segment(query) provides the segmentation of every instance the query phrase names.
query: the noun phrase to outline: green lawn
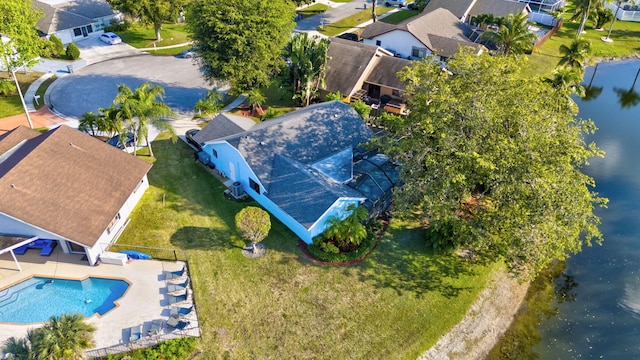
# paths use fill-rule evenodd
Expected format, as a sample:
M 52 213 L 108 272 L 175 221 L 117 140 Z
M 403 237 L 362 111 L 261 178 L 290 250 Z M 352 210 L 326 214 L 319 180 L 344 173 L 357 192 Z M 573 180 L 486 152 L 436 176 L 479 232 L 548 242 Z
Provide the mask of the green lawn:
M 323 13 L 330 9 L 331 9 L 331 7 L 327 5 L 323 4 L 315 4 L 296 11 L 297 14 L 302 14 L 303 18 L 306 18 L 315 15 Z
M 0 118 L 16 115 L 24 112 L 24 110 L 19 96 L 16 91 L 15 95 L 5 97 L 0 95 Z M 26 74 L 20 71 L 16 73 L 23 95 L 31 84 L 43 74 L 42 73 L 36 72 L 30 72 Z M 1 73 L 0 78 L 5 79 L 11 79 L 5 70 Z M 29 99 L 25 99 L 25 101 L 30 101 Z
M 57 79 L 57 75 L 54 75 L 44 81 L 39 87 L 36 92 L 36 96 L 37 95 L 41 96 L 37 104 L 35 100 L 34 98 L 33 100 L 33 104 L 36 109 L 40 109 L 41 107 L 45 105 L 44 98 L 46 91 L 51 84 Z
M 341 33 L 353 28 L 367 21 L 371 20 L 371 9 L 366 9 L 332 24 L 327 24 L 317 29 L 321 33 L 328 36 L 334 36 Z M 394 9 L 381 6 L 376 6 L 376 14 L 379 16 Z
M 155 41 L 157 47 L 179 44 L 189 42 L 190 40 L 184 24 L 164 24 L 160 33 L 163 40 L 156 42 L 155 39 L 155 32 L 152 26 L 144 26 L 138 23 L 132 25 L 130 29 L 125 31 L 116 32 L 122 39 L 126 43 L 137 48 L 152 48 Z
M 193 45 L 189 45 L 185 46 L 165 49 L 149 50 L 148 52 L 153 55 L 164 56 L 174 56 L 178 55 L 184 51 L 185 50 L 189 49 L 194 46 Z
M 246 203 L 232 203 L 223 197 L 223 185 L 192 159 L 192 150 L 181 142 L 172 145 L 165 134 L 153 143 L 157 160 L 141 157 L 154 163 L 149 175 L 150 187 L 132 215 L 132 219 L 118 243 L 184 249 L 189 260 L 199 318 L 203 333 L 200 343 L 203 358 L 262 359 L 338 358 L 349 359 L 397 359 L 414 358 L 427 349 L 460 320 L 495 269 L 469 264 L 457 257 L 433 254 L 423 240 L 423 232 L 400 221 L 394 221 L 378 247 L 367 260 L 360 264 L 348 266 L 327 266 L 310 261 L 298 248 L 296 237 L 274 218 L 271 232 L 264 242 L 268 249 L 265 258 L 249 259 L 240 254 L 243 242 L 234 231 L 234 216 Z
M 419 14 L 419 12 L 415 10 L 401 10 L 394 13 L 388 15 L 381 19 L 379 21 L 384 22 L 392 24 L 397 24 L 407 19 L 415 16 Z

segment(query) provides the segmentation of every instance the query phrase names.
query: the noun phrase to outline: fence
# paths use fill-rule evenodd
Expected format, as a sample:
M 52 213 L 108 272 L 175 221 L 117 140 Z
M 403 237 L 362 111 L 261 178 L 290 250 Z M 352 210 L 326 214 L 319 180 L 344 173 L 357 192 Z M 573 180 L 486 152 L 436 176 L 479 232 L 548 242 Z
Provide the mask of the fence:
M 565 19 L 559 19 L 556 25 L 548 32 L 543 36 L 539 38 L 535 44 L 534 45 L 534 52 L 538 49 L 552 36 L 562 27 L 564 20 Z
M 135 250 L 149 255 L 153 258 L 158 260 L 181 261 L 188 261 L 186 253 L 182 250 L 167 248 L 145 247 L 147 246 L 132 245 L 115 243 L 109 245 L 104 251 L 117 252 L 127 250 Z
M 547 13 L 539 12 L 533 12 L 529 13 L 529 21 L 548 26 L 556 26 L 558 22 L 558 19 L 554 16 Z

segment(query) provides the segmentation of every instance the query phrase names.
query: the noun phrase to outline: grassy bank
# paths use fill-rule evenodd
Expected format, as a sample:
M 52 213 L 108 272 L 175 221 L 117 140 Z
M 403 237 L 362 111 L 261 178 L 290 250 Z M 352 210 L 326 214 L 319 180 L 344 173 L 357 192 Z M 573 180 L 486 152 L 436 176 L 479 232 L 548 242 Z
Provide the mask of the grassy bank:
M 24 112 L 24 111 L 18 92 L 9 96 L 0 96 L 0 118 L 16 115 Z M 15 73 L 16 74 L 20 88 L 23 94 L 25 93 L 30 85 L 42 75 L 42 73 L 36 72 L 29 72 L 25 74 L 21 71 Z M 13 81 L 9 76 L 5 70 L 1 76 L 1 78 Z M 31 99 L 25 99 L 25 101 L 31 101 Z
M 132 25 L 129 30 L 116 32 L 127 44 L 137 48 L 152 48 L 155 42 L 157 47 L 167 46 L 185 43 L 190 41 L 184 24 L 163 24 L 160 33 L 162 40 L 156 42 L 155 32 L 152 26 L 144 26 L 138 23 Z
M 234 216 L 245 204 L 230 202 L 223 197 L 223 185 L 192 159 L 192 150 L 181 142 L 174 145 L 164 136 L 153 143 L 157 159 L 142 158 L 155 162 L 149 176 L 151 186 L 132 216 L 132 221 L 120 238 L 119 243 L 178 248 L 186 251 L 191 265 L 195 299 L 203 332 L 200 344 L 204 358 L 340 358 L 359 359 L 382 358 L 415 358 L 458 322 L 486 283 L 493 269 L 469 264 L 456 257 L 433 254 L 423 240 L 422 230 L 395 220 L 374 253 L 364 263 L 344 267 L 320 265 L 311 261 L 298 249 L 296 237 L 274 218 L 271 232 L 264 242 L 268 249 L 266 257 L 248 260 L 240 252 L 244 243 L 234 231 Z

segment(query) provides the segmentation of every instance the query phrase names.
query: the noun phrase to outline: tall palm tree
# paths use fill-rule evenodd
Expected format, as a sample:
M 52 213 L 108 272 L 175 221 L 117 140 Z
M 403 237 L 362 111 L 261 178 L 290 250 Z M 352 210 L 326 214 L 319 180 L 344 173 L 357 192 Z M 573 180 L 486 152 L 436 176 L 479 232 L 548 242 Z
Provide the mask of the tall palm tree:
M 80 314 L 74 313 L 57 316 L 52 316 L 47 324 L 41 328 L 34 330 L 31 336 L 32 350 L 37 359 L 84 359 L 84 350 L 94 346 L 93 333 L 97 328 L 84 322 L 84 317 Z
M 603 0 L 574 0 L 575 8 L 574 15 L 570 19 L 570 21 L 574 21 L 578 18 L 581 18 L 581 22 L 576 33 L 576 37 L 580 37 L 584 30 L 587 20 L 597 6 Z
M 635 5 L 635 1 L 631 0 L 607 0 L 607 2 L 610 2 L 615 1 L 616 3 L 616 10 L 614 14 L 614 16 L 609 28 L 608 33 L 606 37 L 601 38 L 602 41 L 607 42 L 613 42 L 613 41 L 610 37 L 612 30 L 614 24 L 617 17 L 617 15 L 620 9 L 620 5 L 624 2 L 628 2 Z
M 557 91 L 564 94 L 569 97 L 573 94 L 580 96 L 584 96 L 584 88 L 581 84 L 582 77 L 582 73 L 580 69 L 569 67 L 559 67 L 554 70 L 552 78 L 546 79 L 546 81 L 552 85 Z
M 251 105 L 251 109 L 252 117 L 256 112 L 258 108 L 261 115 L 263 111 L 262 106 L 266 101 L 267 99 L 264 95 L 260 90 L 261 89 L 253 89 L 247 93 L 247 100 Z
M 587 40 L 576 37 L 569 46 L 563 44 L 559 47 L 559 51 L 562 56 L 558 64 L 560 66 L 573 68 L 578 69 L 582 72 L 582 70 L 587 60 L 587 56 L 591 53 L 591 43 Z
M 175 143 L 177 136 L 172 126 L 162 119 L 168 117 L 174 117 L 175 113 L 163 102 L 161 101 L 165 91 L 162 87 L 148 83 L 144 83 L 133 91 L 124 84 L 118 85 L 118 93 L 115 98 L 113 104 L 119 108 L 123 116 L 130 122 L 132 130 L 136 136 L 135 147 L 137 147 L 139 139 L 144 137 L 146 143 L 149 150 L 149 155 L 153 157 L 153 151 L 148 136 L 148 127 L 152 124 L 157 127 L 168 131 L 172 135 L 172 139 Z
M 488 40 L 497 45 L 499 51 L 504 55 L 519 55 L 531 50 L 537 37 L 537 35 L 529 30 L 528 23 L 528 15 L 522 13 L 517 15 L 511 14 L 505 17 L 497 31 L 485 31 L 481 36 L 481 40 Z
M 85 112 L 79 120 L 78 130 L 83 132 L 88 133 L 92 136 L 96 136 L 100 126 L 100 120 L 101 115 L 91 112 Z
M 196 114 L 192 117 L 195 119 L 204 117 L 219 112 L 222 108 L 223 95 L 215 90 L 208 91 L 204 98 L 197 101 L 194 107 Z
M 304 106 L 308 106 L 312 98 L 317 95 L 317 92 L 320 87 L 324 87 L 324 78 L 326 73 L 328 56 L 328 51 L 330 40 L 326 39 L 320 39 L 318 36 L 308 37 L 307 33 L 301 33 L 294 37 L 291 42 L 289 50 L 289 54 L 291 59 L 291 70 L 293 81 L 294 98 L 300 99 Z

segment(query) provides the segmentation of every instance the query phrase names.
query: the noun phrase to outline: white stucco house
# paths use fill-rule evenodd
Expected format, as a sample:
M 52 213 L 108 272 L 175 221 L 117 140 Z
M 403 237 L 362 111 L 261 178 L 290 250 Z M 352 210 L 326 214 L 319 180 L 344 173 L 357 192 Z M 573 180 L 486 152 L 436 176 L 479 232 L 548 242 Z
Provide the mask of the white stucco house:
M 304 242 L 312 243 L 314 237 L 326 231 L 326 221 L 333 216 L 342 217 L 348 215 L 345 210 L 349 204 L 365 205 L 371 215 L 385 210 L 391 202 L 391 190 L 398 181 L 398 169 L 383 154 L 365 150 L 363 145 L 373 137 L 373 132 L 351 106 L 340 101 L 331 101 L 310 106 L 261 123 L 254 123 L 249 119 L 223 113 L 218 115 L 194 137 L 209 158 L 209 166 L 213 167 L 232 182 L 240 191 L 245 192 L 283 223 Z
M 109 244 L 116 240 L 125 225 L 130 214 L 148 187 L 147 173 L 152 165 L 88 135 L 66 126 L 61 126 L 43 133 L 24 127 L 19 127 L 0 136 L 0 254 L 11 253 L 19 269 L 19 258 L 13 253 L 17 249 L 43 239 L 50 240 L 65 253 L 84 255 L 90 265 L 94 265 Z
M 104 0 L 32 0 L 34 8 L 42 12 L 42 16 L 37 23 L 37 28 L 41 37 L 47 37 L 54 34 L 61 39 L 64 44 L 81 40 L 85 38 L 98 36 L 103 33 L 103 28 L 111 23 L 112 19 L 119 19 L 119 14 L 113 11 L 110 5 Z

